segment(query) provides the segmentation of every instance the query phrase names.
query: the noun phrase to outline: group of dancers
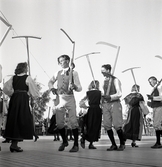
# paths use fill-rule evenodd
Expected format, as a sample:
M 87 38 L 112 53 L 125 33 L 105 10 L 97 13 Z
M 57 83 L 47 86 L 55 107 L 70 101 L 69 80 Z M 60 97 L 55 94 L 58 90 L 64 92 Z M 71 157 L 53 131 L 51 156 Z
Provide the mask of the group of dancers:
M 143 125 L 143 121 L 146 115 L 141 107 L 141 103 L 144 102 L 144 98 L 139 92 L 139 86 L 135 84 L 133 86 L 130 94 L 124 98 L 125 102 L 128 106 L 128 118 L 123 126 L 123 120 L 122 107 L 120 99 L 122 95 L 121 83 L 119 79 L 111 74 L 111 64 L 105 64 L 101 66 L 101 72 L 104 78 L 103 91 L 99 90 L 100 84 L 96 79 L 91 82 L 85 95 L 79 102 L 80 108 L 86 109 L 86 113 L 82 117 L 82 126 L 80 144 L 83 149 L 85 148 L 85 141 L 89 142 L 88 149 L 96 149 L 93 143 L 98 141 L 100 137 L 102 119 L 103 117 L 103 124 L 112 145 L 106 151 L 121 151 L 125 150 L 125 144 L 128 139 L 132 140 L 131 147 L 139 147 L 136 143 L 137 140 L 141 140 Z M 10 97 L 6 126 L 4 137 L 11 141 L 10 150 L 12 152 L 21 152 L 24 150 L 18 146 L 18 143 L 24 140 L 33 139 L 34 128 L 33 125 L 33 118 L 29 102 L 29 96 L 36 100 L 40 95 L 37 87 L 33 79 L 27 74 L 28 70 L 28 66 L 26 62 L 18 64 L 15 70 L 15 75 L 10 78 L 5 84 L 4 82 L 3 92 Z M 74 95 L 74 91 L 79 92 L 83 89 L 82 88 L 79 78 L 78 72 L 74 70 L 74 64 L 70 67 L 70 57 L 67 55 L 60 55 L 57 60 L 62 69 L 55 73 L 48 83 L 49 90 L 56 96 L 55 103 L 56 120 L 57 128 L 61 137 L 62 142 L 57 151 L 64 151 L 67 146 L 69 145 L 66 133 L 65 116 L 67 114 L 72 131 L 74 142 L 72 147 L 69 152 L 79 152 L 79 127 L 76 110 L 76 103 Z M 150 101 L 149 106 L 153 108 L 153 118 L 154 122 L 153 124 L 156 134 L 156 143 L 150 148 L 162 148 L 160 140 L 160 136 L 162 135 L 162 91 L 162 86 L 154 76 L 151 76 L 148 80 L 153 89 L 152 94 L 147 96 Z M 119 139 L 119 145 L 116 144 L 113 129 L 115 129 Z M 57 81 L 57 87 L 53 86 Z

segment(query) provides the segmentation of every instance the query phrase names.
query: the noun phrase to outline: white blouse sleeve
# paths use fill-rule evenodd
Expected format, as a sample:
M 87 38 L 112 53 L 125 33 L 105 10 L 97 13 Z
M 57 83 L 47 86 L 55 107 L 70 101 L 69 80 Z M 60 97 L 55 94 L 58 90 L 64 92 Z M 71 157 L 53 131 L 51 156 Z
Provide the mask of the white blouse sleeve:
M 87 95 L 83 97 L 79 102 L 79 107 L 82 108 L 87 109 L 88 107 L 88 100 Z
M 4 83 L 3 90 L 3 91 L 6 95 L 11 96 L 13 94 L 14 90 L 12 85 L 13 81 L 13 77 L 11 77 L 8 81 Z
M 82 88 L 79 78 L 77 71 L 73 71 L 74 83 L 77 87 L 76 91 L 79 92 L 83 89 Z
M 31 77 L 32 76 L 28 76 L 26 80 L 26 84 L 28 85 L 29 89 L 29 94 L 34 98 L 40 97 L 39 96 L 39 91 L 37 86 L 34 81 Z

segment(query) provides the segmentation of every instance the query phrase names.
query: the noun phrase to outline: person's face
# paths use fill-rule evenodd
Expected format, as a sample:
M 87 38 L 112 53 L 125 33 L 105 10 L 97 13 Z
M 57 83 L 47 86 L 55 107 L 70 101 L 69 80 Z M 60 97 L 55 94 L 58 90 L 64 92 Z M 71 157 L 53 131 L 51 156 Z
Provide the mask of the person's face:
M 154 79 L 149 79 L 149 82 L 152 87 L 154 87 L 156 85 L 157 81 Z
M 102 73 L 104 77 L 109 77 L 110 75 L 110 70 L 108 69 L 107 71 L 103 66 L 101 69 L 101 73 Z
M 66 68 L 69 67 L 69 60 L 64 59 L 66 58 L 61 57 L 60 59 L 59 57 L 59 64 L 62 68 Z
M 24 71 L 26 74 L 29 70 L 29 66 L 27 65 L 25 70 Z

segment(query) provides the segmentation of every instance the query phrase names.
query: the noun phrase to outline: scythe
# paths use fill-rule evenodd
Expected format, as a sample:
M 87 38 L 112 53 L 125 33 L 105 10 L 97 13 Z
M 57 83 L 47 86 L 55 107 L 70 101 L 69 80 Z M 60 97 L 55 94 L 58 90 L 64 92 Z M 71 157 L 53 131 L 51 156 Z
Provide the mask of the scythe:
M 116 57 L 115 60 L 114 65 L 112 69 L 112 74 L 110 75 L 114 75 L 115 70 L 118 58 L 120 47 L 121 46 L 117 46 L 106 42 L 101 41 L 96 43 L 97 44 L 101 44 L 109 46 L 114 48 L 117 49 Z M 110 79 L 106 94 L 107 95 L 109 95 L 111 85 L 112 81 L 112 77 L 110 77 Z
M 135 85 L 137 85 L 136 81 L 133 70 L 134 69 L 141 68 L 139 67 L 131 67 L 133 68 L 129 68 L 121 72 L 123 72 L 123 73 L 130 70 L 134 81 Z M 136 86 L 136 88 L 137 93 L 138 91 Z
M 101 52 L 92 52 L 78 57 L 74 60 L 81 58 L 82 57 L 86 57 L 88 62 L 89 67 L 91 72 L 94 83 L 95 84 L 95 79 L 91 65 L 89 57 L 89 55 L 94 54 L 99 54 Z M 95 86 L 96 86 L 97 85 L 95 85 Z
M 0 42 L 0 46 L 1 46 L 7 35 L 11 29 L 12 27 L 12 25 L 10 24 L 0 16 L 0 20 L 7 26 L 7 29 L 3 37 Z
M 40 38 L 42 37 L 28 36 L 16 36 L 11 38 L 14 38 L 12 39 L 17 38 L 25 38 L 26 40 L 27 53 L 28 59 L 29 73 L 30 76 L 31 74 L 30 62 L 29 53 L 29 49 L 28 38 L 42 39 Z
M 68 38 L 71 42 L 73 44 L 73 48 L 72 55 L 70 63 L 70 70 L 69 74 L 70 78 L 69 81 L 69 85 L 72 84 L 73 80 L 72 77 L 73 79 L 72 75 L 73 67 L 72 69 L 74 59 L 74 55 L 75 45 L 75 41 L 73 41 L 67 33 L 62 29 L 60 29 Z

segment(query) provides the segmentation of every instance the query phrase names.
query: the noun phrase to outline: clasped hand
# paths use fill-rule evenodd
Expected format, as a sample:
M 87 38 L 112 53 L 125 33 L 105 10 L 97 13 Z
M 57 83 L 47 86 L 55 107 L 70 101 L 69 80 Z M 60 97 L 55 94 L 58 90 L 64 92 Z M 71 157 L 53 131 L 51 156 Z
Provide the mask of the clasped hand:
M 52 93 L 55 95 L 57 95 L 57 89 L 53 88 L 51 88 Z
M 77 90 L 77 86 L 73 83 L 72 82 L 69 86 L 69 89 L 72 90 Z
M 147 94 L 148 100 L 153 100 L 153 96 Z
M 110 95 L 103 95 L 102 98 L 108 102 L 112 100 L 111 99 Z

